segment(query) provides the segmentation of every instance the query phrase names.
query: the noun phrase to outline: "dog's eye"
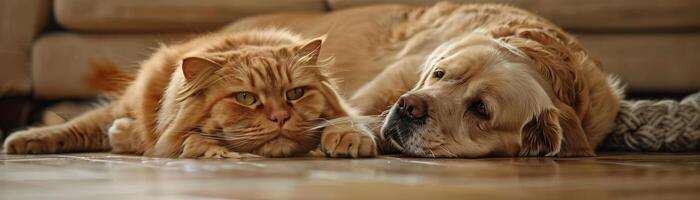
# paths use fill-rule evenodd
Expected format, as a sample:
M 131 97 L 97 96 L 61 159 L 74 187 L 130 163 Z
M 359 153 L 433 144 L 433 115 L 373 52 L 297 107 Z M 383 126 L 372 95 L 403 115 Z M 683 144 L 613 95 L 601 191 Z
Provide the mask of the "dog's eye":
M 445 73 L 444 71 L 440 70 L 435 70 L 437 71 L 433 72 L 433 77 L 439 79 L 443 77 Z
M 487 105 L 482 101 L 480 101 L 472 105 L 472 110 L 480 117 L 484 119 L 489 119 L 490 115 L 490 114 L 488 111 Z

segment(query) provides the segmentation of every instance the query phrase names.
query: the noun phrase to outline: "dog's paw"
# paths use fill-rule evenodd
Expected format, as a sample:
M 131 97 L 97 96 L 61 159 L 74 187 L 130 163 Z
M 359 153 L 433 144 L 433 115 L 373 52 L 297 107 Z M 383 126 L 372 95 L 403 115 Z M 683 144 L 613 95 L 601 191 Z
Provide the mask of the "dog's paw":
M 373 137 L 370 135 L 355 129 L 352 125 L 337 125 L 325 128 L 322 134 L 321 143 L 320 145 L 321 151 L 330 157 L 350 157 L 354 158 L 367 157 L 376 157 L 378 153 L 377 145 Z
M 55 153 L 59 145 L 62 145 L 59 139 L 54 137 L 50 134 L 47 134 L 42 131 L 34 129 L 35 130 L 30 129 L 30 130 L 16 132 L 10 135 L 6 140 L 4 144 L 4 152 L 8 154 L 42 154 Z

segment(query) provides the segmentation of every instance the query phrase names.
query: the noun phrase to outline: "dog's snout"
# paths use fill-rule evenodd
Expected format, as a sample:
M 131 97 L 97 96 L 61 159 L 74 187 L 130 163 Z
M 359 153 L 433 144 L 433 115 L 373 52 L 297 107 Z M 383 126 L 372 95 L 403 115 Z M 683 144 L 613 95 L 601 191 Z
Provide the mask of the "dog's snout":
M 392 106 L 390 113 L 388 114 L 384 124 L 382 127 L 382 133 L 385 138 L 391 139 L 396 142 L 395 144 L 400 146 L 406 143 L 407 139 L 420 132 L 420 127 L 426 124 L 428 113 L 427 101 L 423 98 L 416 95 L 406 94 L 397 99 L 396 103 Z
M 402 114 L 409 115 L 413 118 L 417 118 L 416 119 L 425 117 L 427 114 L 427 107 L 426 103 L 422 98 L 412 95 L 402 95 L 397 102 L 399 109 Z

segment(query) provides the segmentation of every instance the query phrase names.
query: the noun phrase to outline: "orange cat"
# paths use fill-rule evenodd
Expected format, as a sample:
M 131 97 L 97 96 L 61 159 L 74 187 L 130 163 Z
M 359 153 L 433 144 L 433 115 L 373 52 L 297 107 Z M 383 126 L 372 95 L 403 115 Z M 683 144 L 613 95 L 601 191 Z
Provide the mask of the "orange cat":
M 110 150 L 116 153 L 130 153 L 151 156 L 197 158 L 233 158 L 263 156 L 278 157 L 304 154 L 320 146 L 324 153 L 333 157 L 364 157 L 375 156 L 377 152 L 373 137 L 350 124 L 330 124 L 324 123 L 331 119 L 351 116 L 352 112 L 338 95 L 332 82 L 324 72 L 331 59 L 318 60 L 322 39 L 304 40 L 299 36 L 284 30 L 268 29 L 234 33 L 226 32 L 207 35 L 184 43 L 161 47 L 151 58 L 142 63 L 137 74 L 124 90 L 118 93 L 116 99 L 107 105 L 89 112 L 64 124 L 53 126 L 35 128 L 14 133 L 6 141 L 4 147 L 6 153 L 51 153 Z

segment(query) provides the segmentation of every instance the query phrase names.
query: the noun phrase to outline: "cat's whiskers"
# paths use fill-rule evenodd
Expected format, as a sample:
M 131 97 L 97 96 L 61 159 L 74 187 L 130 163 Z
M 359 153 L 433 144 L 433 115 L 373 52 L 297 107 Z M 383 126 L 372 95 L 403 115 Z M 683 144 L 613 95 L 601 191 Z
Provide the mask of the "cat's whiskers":
M 251 125 L 253 126 L 249 126 L 243 127 L 245 126 L 227 127 L 226 128 L 220 127 L 212 128 L 201 126 L 194 128 L 197 129 L 202 130 L 208 132 L 244 132 L 257 131 L 261 129 L 260 125 Z
M 344 117 L 328 120 L 324 120 L 324 122 L 320 123 L 316 126 L 311 128 L 312 129 L 321 129 L 326 127 L 344 124 L 348 124 L 348 123 L 354 126 L 357 124 L 361 124 L 366 126 L 370 124 L 376 124 L 380 121 L 377 121 L 381 119 L 379 115 L 368 115 L 364 116 Z
M 200 128 L 200 131 L 192 130 L 191 132 L 198 134 L 211 139 L 228 141 L 247 140 L 258 140 L 262 138 L 267 137 L 265 136 L 273 131 L 262 131 L 263 129 L 259 127 L 252 127 L 250 128 L 232 129 L 228 130 L 223 128 Z M 202 132 L 201 130 L 206 130 Z

